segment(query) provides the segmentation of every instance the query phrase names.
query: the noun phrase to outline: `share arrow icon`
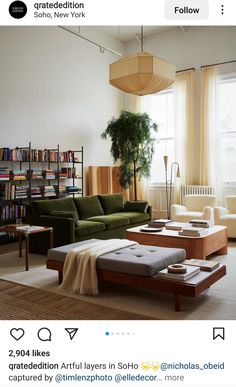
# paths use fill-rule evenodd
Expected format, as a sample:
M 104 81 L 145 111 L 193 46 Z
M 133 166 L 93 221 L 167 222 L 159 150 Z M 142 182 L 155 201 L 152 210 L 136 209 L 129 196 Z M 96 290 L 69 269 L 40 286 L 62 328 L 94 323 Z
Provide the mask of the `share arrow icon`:
M 78 328 L 65 328 L 65 331 L 69 334 L 70 338 L 70 340 L 74 340 L 73 339 L 76 334 L 78 330 Z

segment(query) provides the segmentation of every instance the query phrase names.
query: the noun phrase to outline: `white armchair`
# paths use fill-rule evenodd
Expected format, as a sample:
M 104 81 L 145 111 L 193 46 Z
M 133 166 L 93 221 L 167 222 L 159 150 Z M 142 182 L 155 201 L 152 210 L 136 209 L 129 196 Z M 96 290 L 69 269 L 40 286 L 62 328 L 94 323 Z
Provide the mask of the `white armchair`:
M 183 205 L 173 204 L 171 207 L 171 218 L 176 221 L 183 222 L 188 222 L 193 219 L 204 219 L 214 221 L 214 214 L 213 207 L 215 207 L 217 203 L 217 199 L 215 195 L 185 195 L 183 201 Z
M 228 237 L 232 238 L 236 238 L 236 196 L 232 195 L 225 197 L 226 207 L 227 208 L 217 206 L 214 209 L 215 224 L 220 225 L 226 226 L 228 230 Z

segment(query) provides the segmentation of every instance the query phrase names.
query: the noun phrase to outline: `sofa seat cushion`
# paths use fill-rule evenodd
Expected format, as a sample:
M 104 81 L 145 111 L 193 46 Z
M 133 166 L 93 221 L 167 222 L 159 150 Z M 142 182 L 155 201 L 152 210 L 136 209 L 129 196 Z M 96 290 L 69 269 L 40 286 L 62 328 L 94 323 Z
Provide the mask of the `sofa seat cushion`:
M 181 222 L 188 222 L 193 219 L 203 219 L 203 214 L 202 212 L 192 211 L 185 211 L 187 212 L 183 212 L 175 214 L 174 219 L 175 220 Z
M 80 219 L 86 220 L 88 218 L 92 216 L 97 216 L 104 215 L 104 213 L 97 195 L 93 195 L 89 196 L 77 198 L 74 198 L 74 202 L 79 214 Z
M 101 222 L 105 225 L 106 229 L 113 229 L 119 227 L 124 226 L 129 224 L 129 219 L 126 217 L 121 217 L 115 214 L 110 214 L 112 215 L 94 216 L 87 219 L 89 222 L 90 220 L 94 222 Z
M 72 198 L 65 198 L 63 199 L 57 199 L 43 200 L 33 201 L 31 205 L 33 215 L 36 216 L 45 215 L 50 214 L 52 210 L 61 211 L 68 211 L 77 212 L 74 202 Z
M 116 213 L 112 214 L 118 216 L 121 218 L 128 218 L 130 224 L 133 224 L 143 222 L 150 220 L 150 216 L 148 213 L 136 212 L 132 211 L 132 212 L 123 211 L 125 212 Z
M 96 232 L 103 231 L 105 230 L 105 226 L 103 223 L 99 222 L 88 221 L 80 220 L 80 224 L 78 228 L 75 229 L 75 237 L 80 237 L 96 233 Z
M 124 209 L 124 203 L 123 194 L 121 193 L 115 193 L 117 194 L 102 195 L 98 195 L 100 202 L 104 211 L 104 214 L 108 215 L 116 212 L 121 211 Z
M 75 222 L 75 226 L 78 227 L 79 225 L 79 219 L 78 212 L 76 211 L 62 211 L 52 210 L 49 215 L 56 216 L 56 217 L 69 218 L 73 218 Z

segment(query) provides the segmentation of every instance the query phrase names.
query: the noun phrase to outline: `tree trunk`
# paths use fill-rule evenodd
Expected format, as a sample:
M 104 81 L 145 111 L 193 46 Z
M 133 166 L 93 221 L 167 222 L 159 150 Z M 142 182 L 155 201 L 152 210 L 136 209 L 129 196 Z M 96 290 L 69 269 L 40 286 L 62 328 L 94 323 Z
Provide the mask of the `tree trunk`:
M 134 181 L 133 185 L 134 183 L 134 199 L 136 202 L 137 198 L 137 185 L 136 170 L 136 164 L 134 160 L 134 173 L 133 175 Z

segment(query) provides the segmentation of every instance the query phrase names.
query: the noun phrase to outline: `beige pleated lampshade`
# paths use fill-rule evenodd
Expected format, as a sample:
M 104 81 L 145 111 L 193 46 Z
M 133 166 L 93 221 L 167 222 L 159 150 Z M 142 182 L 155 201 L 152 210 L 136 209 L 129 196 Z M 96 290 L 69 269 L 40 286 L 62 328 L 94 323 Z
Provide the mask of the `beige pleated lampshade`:
M 171 85 L 175 80 L 175 66 L 170 64 L 164 60 L 146 52 L 142 52 L 127 56 L 126 56 L 115 62 L 110 65 L 110 69 L 109 80 L 110 84 L 125 92 L 132 94 L 141 96 L 155 93 L 164 89 Z

